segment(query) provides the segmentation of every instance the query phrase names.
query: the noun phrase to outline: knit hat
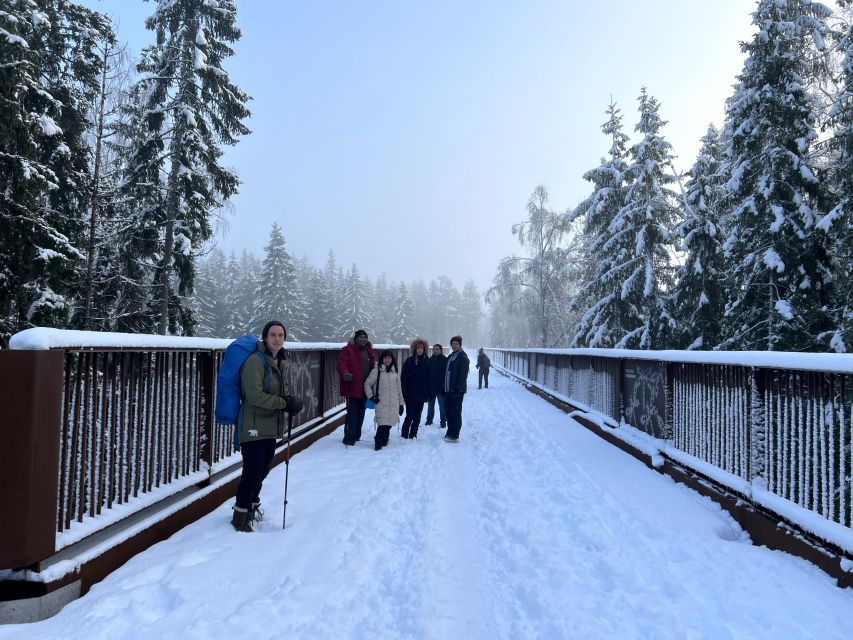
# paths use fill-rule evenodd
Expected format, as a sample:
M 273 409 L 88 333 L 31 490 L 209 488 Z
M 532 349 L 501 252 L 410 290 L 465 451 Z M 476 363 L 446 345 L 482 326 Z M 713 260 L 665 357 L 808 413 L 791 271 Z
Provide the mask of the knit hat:
M 267 337 L 269 330 L 274 326 L 279 326 L 283 329 L 286 339 L 287 333 L 286 329 L 282 321 L 274 320 L 267 323 L 264 327 L 262 331 L 262 340 L 265 341 Z
M 363 336 L 368 337 L 368 335 L 366 331 L 362 329 L 358 329 L 360 330 L 355 331 L 353 338 L 354 340 L 358 338 L 361 335 L 365 335 Z

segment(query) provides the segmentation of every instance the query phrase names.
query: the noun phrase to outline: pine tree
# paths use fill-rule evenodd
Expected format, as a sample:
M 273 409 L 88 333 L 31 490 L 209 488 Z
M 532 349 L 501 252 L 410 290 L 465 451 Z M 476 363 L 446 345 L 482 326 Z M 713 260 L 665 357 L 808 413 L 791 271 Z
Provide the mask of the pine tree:
M 144 50 L 138 69 L 141 76 L 134 91 L 124 136 L 129 141 L 127 194 L 138 204 L 143 229 L 157 231 L 157 249 L 149 256 L 158 256 L 155 276 L 157 288 L 151 304 L 160 334 L 175 329 L 182 310 L 181 299 L 191 293 L 194 285 L 195 253 L 212 235 L 211 214 L 237 192 L 239 180 L 235 174 L 221 165 L 222 145 L 236 145 L 236 137 L 250 132 L 241 122 L 250 114 L 245 105 L 250 98 L 231 82 L 221 63 L 234 53 L 229 45 L 239 40 L 241 34 L 235 23 L 236 7 L 234 0 L 175 0 L 160 3 L 145 25 L 156 33 L 156 43 Z
M 361 278 L 357 265 L 353 263 L 349 272 L 344 280 L 341 295 L 339 314 L 339 323 L 335 333 L 338 338 L 347 340 L 351 338 L 356 330 L 364 329 L 369 335 L 373 335 L 372 324 L 372 316 L 368 309 L 365 285 Z
M 388 283 L 386 274 L 382 272 L 377 279 L 372 295 L 372 302 L 371 307 L 374 311 L 373 316 L 373 326 L 376 333 L 374 340 L 378 343 L 392 342 L 393 329 L 395 325 L 396 318 L 394 306 L 394 297 Z
M 669 311 L 668 291 L 672 289 L 672 272 L 670 262 L 672 247 L 672 232 L 679 216 L 674 194 L 665 186 L 675 181 L 670 171 L 672 163 L 671 146 L 659 133 L 664 124 L 659 115 L 659 102 L 643 88 L 638 99 L 640 119 L 634 130 L 643 135 L 642 140 L 631 148 L 631 161 L 625 173 L 629 184 L 625 193 L 626 203 L 616 216 L 611 226 L 615 230 L 614 245 L 620 247 L 623 257 L 615 269 L 622 283 L 619 295 L 637 317 L 635 326 L 626 326 L 628 330 L 614 346 L 621 348 L 655 349 L 667 347 L 674 323 Z M 604 252 L 610 248 L 605 244 Z
M 608 158 L 602 160 L 600 165 L 584 174 L 583 178 L 593 184 L 593 193 L 575 208 L 569 219 L 583 221 L 584 254 L 592 257 L 574 304 L 581 314 L 571 345 L 576 346 L 612 348 L 636 321 L 633 311 L 621 297 L 621 283 L 617 277 L 617 266 L 623 261 L 629 251 L 629 247 L 617 247 L 616 230 L 612 226 L 617 215 L 623 208 L 626 200 L 627 160 L 628 136 L 623 132 L 621 111 L 612 101 L 606 112 L 608 117 L 601 130 L 612 139 Z
M 812 159 L 812 148 L 816 137 L 817 103 L 806 87 L 810 72 L 808 57 L 814 39 L 821 49 L 829 10 L 821 4 L 804 0 L 760 0 L 752 20 L 758 31 L 752 41 L 741 46 L 747 56 L 734 96 L 729 101 L 727 119 L 730 142 L 726 152 L 730 166 L 729 190 L 732 230 L 725 246 L 732 263 L 733 297 L 726 305 L 725 348 L 765 350 L 813 350 L 819 348 L 819 335 L 831 327 L 825 311 L 833 270 L 822 236 L 816 233 L 815 224 L 821 220 L 819 174 Z
M 89 151 L 85 143 L 86 109 L 96 93 L 100 61 L 97 54 L 97 43 L 113 36 L 107 18 L 73 3 L 59 0 L 8 0 L 0 13 L 0 171 L 0 301 L 0 345 L 5 344 L 12 333 L 36 324 L 64 326 L 81 288 L 83 231 L 79 211 L 86 208 L 89 180 Z
M 228 284 L 226 301 L 229 312 L 229 317 L 227 337 L 237 337 L 251 333 L 255 331 L 253 314 L 255 303 L 255 293 L 258 287 L 261 268 L 256 257 L 244 250 L 239 260 L 232 254 L 229 260 L 226 279 Z
M 831 256 L 835 278 L 833 282 L 832 327 L 819 340 L 828 339 L 830 350 L 842 353 L 849 352 L 853 344 L 853 289 L 849 284 L 853 279 L 853 20 L 849 20 L 836 45 L 836 49 L 841 55 L 841 83 L 829 112 L 828 126 L 833 127 L 828 146 L 832 155 L 828 179 L 831 211 L 817 223 L 817 228 L 828 236 L 826 240 L 831 249 Z M 839 5 L 847 10 L 847 15 L 853 18 L 853 2 L 849 0 L 839 0 Z
M 259 333 L 264 325 L 271 320 L 280 320 L 288 329 L 288 338 L 297 339 L 298 329 L 294 330 L 290 327 L 298 323 L 292 322 L 297 315 L 294 309 L 300 293 L 297 289 L 295 268 L 291 257 L 287 251 L 284 237 L 277 223 L 273 223 L 263 261 L 259 280 L 255 290 L 255 301 L 252 318 L 253 331 Z
M 472 280 L 468 280 L 464 285 L 461 295 L 460 314 L 463 335 L 467 337 L 469 344 L 483 343 L 480 325 L 483 314 L 481 298 L 476 283 Z
M 409 344 L 417 335 L 416 329 L 412 326 L 413 312 L 413 302 L 408 289 L 405 283 L 400 283 L 398 289 L 395 303 L 393 307 L 394 317 L 392 325 L 389 331 L 389 338 L 392 344 Z
M 688 174 L 690 178 L 686 185 L 684 194 L 686 217 L 677 230 L 677 235 L 681 240 L 681 249 L 687 253 L 684 263 L 676 272 L 676 285 L 673 294 L 673 315 L 677 320 L 677 333 L 673 347 L 692 349 L 707 349 L 716 346 L 721 340 L 720 322 L 725 304 L 725 262 L 722 244 L 725 240 L 720 218 L 725 179 L 721 169 L 722 151 L 720 134 L 714 126 L 710 125 L 705 135 L 696 161 Z

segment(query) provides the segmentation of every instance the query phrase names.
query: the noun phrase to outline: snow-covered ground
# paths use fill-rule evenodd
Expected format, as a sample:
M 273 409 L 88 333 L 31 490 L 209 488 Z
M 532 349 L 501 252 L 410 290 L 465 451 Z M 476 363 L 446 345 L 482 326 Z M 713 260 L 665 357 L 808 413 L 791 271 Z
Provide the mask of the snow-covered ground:
M 418 440 L 404 441 L 394 430 L 390 446 L 377 454 L 372 448 L 371 411 L 365 422 L 364 442 L 344 450 L 339 431 L 294 458 L 291 467 L 286 531 L 281 530 L 284 465 L 270 473 L 262 495 L 267 518 L 252 535 L 232 531 L 228 504 L 135 558 L 54 617 L 41 623 L 0 627 L 0 638 L 182 638 L 429 639 L 560 638 L 849 638 L 853 611 L 853 590 L 843 590 L 809 562 L 751 545 L 734 521 L 710 501 L 648 468 L 571 421 L 565 414 L 495 372 L 490 390 L 477 390 L 474 375 L 469 381 L 460 444 L 446 444 L 438 427 L 422 427 Z

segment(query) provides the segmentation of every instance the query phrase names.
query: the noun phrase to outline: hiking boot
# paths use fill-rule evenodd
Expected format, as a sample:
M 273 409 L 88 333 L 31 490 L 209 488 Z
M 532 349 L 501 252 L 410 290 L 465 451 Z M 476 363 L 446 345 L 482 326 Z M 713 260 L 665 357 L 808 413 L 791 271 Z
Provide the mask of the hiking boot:
M 458 443 L 458 438 L 451 438 L 447 436 L 445 436 L 444 439 L 446 442 L 453 443 Z
M 252 514 L 249 509 L 244 509 L 234 506 L 233 509 L 233 515 L 231 523 L 237 532 L 253 532 L 252 525 Z
M 434 424 L 431 422 L 427 422 L 426 421 L 425 426 L 431 426 Z

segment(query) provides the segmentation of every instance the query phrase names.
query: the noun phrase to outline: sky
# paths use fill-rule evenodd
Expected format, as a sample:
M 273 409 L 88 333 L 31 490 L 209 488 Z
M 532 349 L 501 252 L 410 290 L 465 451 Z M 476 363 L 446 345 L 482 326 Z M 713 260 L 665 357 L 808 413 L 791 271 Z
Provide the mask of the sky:
M 850 638 L 853 590 L 837 588 L 834 580 L 804 559 L 751 544 L 747 533 L 719 505 L 659 473 L 584 428 L 521 385 L 493 372 L 489 389 L 475 390 L 472 370 L 459 444 L 444 443 L 442 428 L 422 426 L 416 440 L 403 440 L 394 427 L 388 447 L 373 451 L 372 411 L 368 410 L 362 442 L 344 450 L 340 428 L 294 457 L 289 466 L 286 520 L 283 505 L 285 465 L 276 466 L 264 482 L 260 497 L 265 517 L 250 534 L 234 532 L 230 524 L 232 500 L 126 563 L 52 618 L 28 625 L 0 625 L 0 639 L 56 639 L 178 638 L 401 639 L 465 638 L 469 640 L 560 638 L 616 639 L 667 638 Z
M 750 38 L 753 0 L 721 0 L 713 3 L 690 0 L 611 0 L 605 3 L 534 0 L 527 2 L 484 0 L 419 2 L 238 0 L 238 25 L 244 34 L 225 66 L 235 84 L 252 96 L 250 134 L 225 153 L 225 163 L 235 169 L 243 181 L 227 226 L 219 229 L 216 244 L 226 252 L 247 250 L 261 257 L 273 221 L 282 227 L 289 251 L 321 266 L 331 248 L 345 269 L 353 262 L 370 278 L 384 272 L 393 280 L 449 276 L 459 288 L 470 277 L 483 290 L 490 284 L 501 257 L 521 252 L 510 226 L 525 219 L 527 199 L 539 183 L 549 188 L 552 208 L 561 212 L 583 200 L 591 189 L 581 175 L 598 164 L 610 145 L 600 130 L 611 97 L 622 108 L 626 133 L 633 135 L 641 86 L 660 100 L 664 135 L 673 146 L 678 171 L 689 170 L 709 123 L 722 124 L 724 102 L 744 62 L 739 43 Z M 135 52 L 154 41 L 143 25 L 155 3 L 135 0 L 79 0 L 119 20 L 118 34 Z

